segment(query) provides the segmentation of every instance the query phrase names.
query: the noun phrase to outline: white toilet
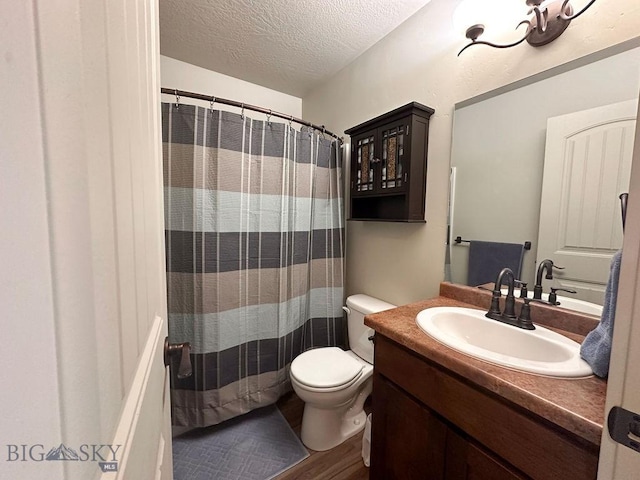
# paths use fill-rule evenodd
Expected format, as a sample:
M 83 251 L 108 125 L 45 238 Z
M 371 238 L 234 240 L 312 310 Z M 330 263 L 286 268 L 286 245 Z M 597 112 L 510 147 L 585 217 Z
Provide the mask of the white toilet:
M 366 416 L 363 406 L 372 389 L 373 357 L 373 342 L 369 339 L 375 332 L 364 325 L 364 315 L 390 309 L 396 306 L 366 295 L 360 294 L 348 297 L 344 309 L 348 315 L 348 333 L 351 350 L 345 351 L 336 347 L 326 347 L 309 350 L 296 357 L 291 364 L 291 380 L 294 391 L 305 403 L 301 432 L 301 440 L 311 450 L 322 451 L 333 448 L 365 428 Z

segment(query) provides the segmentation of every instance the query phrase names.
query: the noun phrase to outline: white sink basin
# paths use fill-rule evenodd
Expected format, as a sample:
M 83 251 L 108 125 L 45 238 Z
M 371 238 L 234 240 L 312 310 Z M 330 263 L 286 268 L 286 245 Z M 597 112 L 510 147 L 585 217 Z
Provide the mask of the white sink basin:
M 573 298 L 558 295 L 556 300 L 560 303 L 559 307 L 568 309 L 583 313 L 594 315 L 598 317 L 601 317 L 603 307 L 597 304 Z M 516 298 L 520 298 L 520 289 L 514 289 L 514 294 Z M 548 293 L 542 293 L 542 300 L 548 301 Z M 508 288 L 502 288 L 501 293 L 505 296 L 508 292 Z M 528 297 L 533 299 L 533 293 L 528 291 Z
M 486 312 L 474 309 L 455 307 L 434 307 L 420 312 L 416 319 L 418 326 L 426 333 L 438 341 L 458 351 L 482 360 L 505 367 L 542 375 L 558 377 L 584 377 L 592 374 L 591 368 L 579 355 L 580 345 L 564 336 L 537 325 L 535 330 L 525 330 L 484 317 Z

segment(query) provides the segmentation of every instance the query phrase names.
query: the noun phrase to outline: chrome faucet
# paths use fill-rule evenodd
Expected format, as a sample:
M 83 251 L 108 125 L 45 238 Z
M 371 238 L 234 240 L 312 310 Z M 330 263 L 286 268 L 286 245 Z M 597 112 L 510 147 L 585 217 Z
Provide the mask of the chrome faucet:
M 560 270 L 564 269 L 564 267 L 560 267 L 555 265 L 551 259 L 545 259 L 540 262 L 537 270 L 536 281 L 533 292 L 533 299 L 540 300 L 542 299 L 542 293 L 543 289 L 542 284 L 542 275 L 546 272 L 545 278 L 549 280 L 553 279 L 553 268 Z
M 519 317 L 515 316 L 515 305 L 514 286 L 517 281 L 511 268 L 503 268 L 497 276 L 492 293 L 492 297 L 490 309 L 485 316 L 489 318 L 521 328 L 531 330 L 536 329 L 531 321 L 530 316 L 529 299 L 524 299 L 524 304 Z M 507 283 L 508 291 L 505 301 L 504 311 L 500 311 L 501 288 L 505 278 Z

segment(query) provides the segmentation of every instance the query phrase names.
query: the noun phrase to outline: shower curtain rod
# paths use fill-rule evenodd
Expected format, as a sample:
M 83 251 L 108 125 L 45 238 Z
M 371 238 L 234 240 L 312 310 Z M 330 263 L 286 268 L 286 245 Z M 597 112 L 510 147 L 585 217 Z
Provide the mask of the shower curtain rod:
M 210 102 L 223 104 L 236 107 L 255 111 L 263 113 L 269 116 L 274 116 L 309 127 L 335 138 L 343 144 L 343 138 L 335 134 L 328 130 L 323 126 L 319 126 L 298 118 L 261 107 L 213 96 L 162 87 L 160 92 L 164 94 L 175 95 L 178 103 L 181 96 Z

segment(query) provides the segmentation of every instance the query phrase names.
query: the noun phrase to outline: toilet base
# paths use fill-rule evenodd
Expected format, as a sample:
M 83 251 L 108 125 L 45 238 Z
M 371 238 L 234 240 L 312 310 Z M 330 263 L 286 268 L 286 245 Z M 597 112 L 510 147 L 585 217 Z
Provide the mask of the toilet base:
M 310 387 L 297 381 L 296 377 L 292 373 L 291 378 L 292 387 L 300 399 L 305 402 L 301 431 L 301 439 L 305 446 L 316 451 L 325 451 L 335 447 L 354 435 L 363 431 L 366 424 L 366 414 L 364 410 L 364 403 L 371 393 L 372 389 L 372 382 L 373 366 L 350 351 L 345 352 L 362 363 L 362 369 L 360 375 L 355 379 L 355 383 L 351 383 L 342 388 L 325 389 Z
M 359 412 L 349 413 L 354 408 L 347 406 L 330 409 L 318 408 L 305 403 L 301 432 L 301 439 L 305 446 L 310 449 L 316 451 L 326 451 L 342 443 L 354 435 L 364 430 L 366 423 L 366 412 L 361 407 Z

